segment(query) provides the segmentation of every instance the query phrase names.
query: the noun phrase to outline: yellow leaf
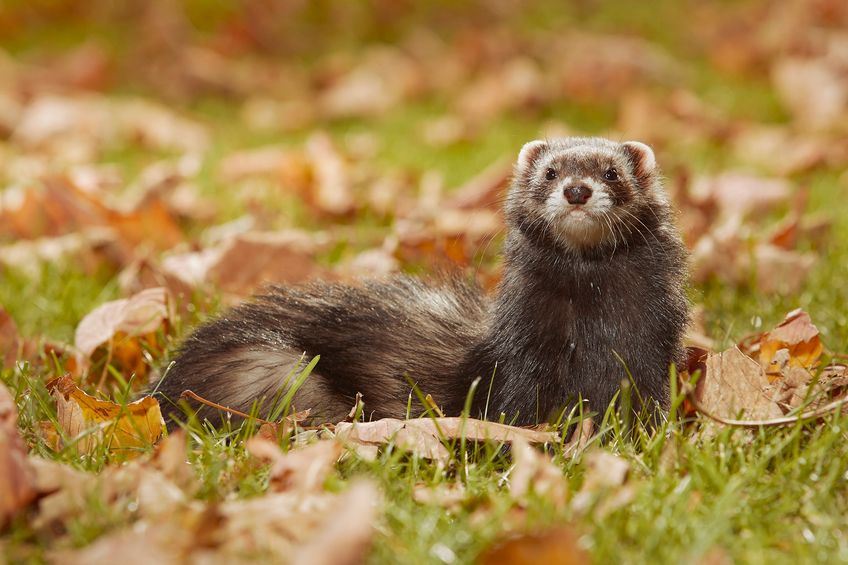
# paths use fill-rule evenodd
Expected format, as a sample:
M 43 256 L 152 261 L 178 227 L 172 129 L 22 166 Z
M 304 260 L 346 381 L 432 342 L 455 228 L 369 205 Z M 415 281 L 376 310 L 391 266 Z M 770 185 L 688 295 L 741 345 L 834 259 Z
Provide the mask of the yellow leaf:
M 71 377 L 66 376 L 50 381 L 47 385 L 57 403 L 57 413 L 59 425 L 67 437 L 79 440 L 75 443 L 80 453 L 89 453 L 105 442 L 109 454 L 122 453 L 132 456 L 141 452 L 140 448 L 148 446 L 155 442 L 161 435 L 164 425 L 158 401 L 149 396 L 125 405 L 98 399 L 79 389 Z
M 784 349 L 788 350 L 788 362 L 790 367 L 813 368 L 818 362 L 823 350 L 823 345 L 820 339 L 818 330 L 807 313 L 799 308 L 787 314 L 783 321 L 774 329 L 764 334 L 760 340 L 759 360 L 761 365 L 770 376 L 780 374 L 782 368 L 775 357 L 778 351 Z

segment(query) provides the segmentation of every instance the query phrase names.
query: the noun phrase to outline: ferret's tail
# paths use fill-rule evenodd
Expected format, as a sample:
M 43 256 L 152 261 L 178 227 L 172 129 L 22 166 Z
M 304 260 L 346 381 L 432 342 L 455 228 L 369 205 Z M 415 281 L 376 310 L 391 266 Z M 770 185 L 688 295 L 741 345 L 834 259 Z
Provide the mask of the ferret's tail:
M 275 398 L 279 398 L 314 356 L 321 356 L 313 372 L 294 394 L 292 405 L 298 410 L 309 408 L 314 419 L 328 422 L 341 421 L 352 407 L 357 391 L 364 395 L 366 414 L 373 417 L 405 416 L 410 388 L 407 376 L 426 394 L 432 394 L 437 403 L 454 404 L 468 385 L 456 371 L 464 354 L 483 336 L 487 308 L 478 289 L 454 279 L 433 287 L 411 278 L 400 276 L 383 281 L 372 281 L 356 287 L 332 283 L 314 283 L 300 287 L 271 287 L 266 293 L 236 307 L 198 328 L 184 343 L 155 389 L 164 397 L 163 412 L 169 422 L 182 391 L 189 390 L 211 402 L 243 412 L 250 412 L 256 402 L 260 417 L 269 415 Z M 222 412 L 189 400 L 200 416 L 218 424 Z

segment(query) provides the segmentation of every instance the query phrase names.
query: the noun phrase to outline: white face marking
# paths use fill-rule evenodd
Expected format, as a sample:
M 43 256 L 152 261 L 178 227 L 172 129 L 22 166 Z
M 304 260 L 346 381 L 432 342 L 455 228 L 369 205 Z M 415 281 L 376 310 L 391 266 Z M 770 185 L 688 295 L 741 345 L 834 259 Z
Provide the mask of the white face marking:
M 545 202 L 543 214 L 556 233 L 561 242 L 568 247 L 581 247 L 595 245 L 608 237 L 608 224 L 603 217 L 613 206 L 613 201 L 605 184 L 589 177 L 574 178 L 569 176 L 564 178 L 548 196 Z M 589 187 L 592 191 L 592 195 L 584 205 L 574 205 L 569 203 L 564 194 L 564 189 L 575 184 L 582 184 Z

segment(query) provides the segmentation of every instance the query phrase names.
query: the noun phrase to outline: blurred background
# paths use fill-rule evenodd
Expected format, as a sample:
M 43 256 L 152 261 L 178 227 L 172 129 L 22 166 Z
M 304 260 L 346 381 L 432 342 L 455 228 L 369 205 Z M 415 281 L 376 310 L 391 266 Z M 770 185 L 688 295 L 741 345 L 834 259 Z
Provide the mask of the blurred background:
M 498 208 L 513 160 L 524 141 L 545 136 L 587 134 L 645 141 L 654 147 L 680 214 L 679 222 L 693 255 L 693 299 L 699 306 L 697 334 L 724 342 L 766 322 L 768 327 L 794 306 L 805 306 L 840 346 L 848 339 L 845 303 L 848 164 L 848 6 L 844 0 L 603 2 L 435 1 L 115 1 L 4 0 L 0 10 L 0 300 L 24 334 L 69 340 L 77 321 L 96 304 L 152 286 L 168 287 L 187 312 L 209 312 L 219 302 L 242 298 L 266 280 L 296 282 L 315 277 L 346 279 L 403 270 L 465 269 L 489 289 L 497 282 L 502 223 Z

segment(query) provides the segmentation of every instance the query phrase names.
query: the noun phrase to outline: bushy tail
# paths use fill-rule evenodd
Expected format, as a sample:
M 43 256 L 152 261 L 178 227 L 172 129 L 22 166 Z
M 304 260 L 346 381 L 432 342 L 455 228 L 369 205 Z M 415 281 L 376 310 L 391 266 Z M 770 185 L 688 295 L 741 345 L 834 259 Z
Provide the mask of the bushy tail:
M 316 368 L 294 395 L 293 405 L 298 410 L 310 408 L 316 421 L 339 421 L 349 412 L 357 392 L 364 394 L 366 413 L 373 417 L 404 416 L 410 389 L 407 376 L 438 401 L 451 405 L 468 385 L 457 372 L 462 357 L 483 335 L 487 306 L 478 289 L 455 279 L 433 286 L 400 275 L 384 281 L 370 281 L 358 286 L 318 282 L 299 287 L 272 286 L 267 292 L 202 325 L 185 341 L 157 387 L 157 392 L 174 403 L 187 388 L 208 401 L 248 413 L 255 402 L 261 403 L 259 415 L 267 415 L 275 395 L 292 384 L 285 379 L 299 373 L 314 356 L 321 355 Z M 198 415 L 217 422 L 221 414 L 215 409 L 189 402 L 198 408 Z M 163 401 L 164 413 L 175 412 Z

